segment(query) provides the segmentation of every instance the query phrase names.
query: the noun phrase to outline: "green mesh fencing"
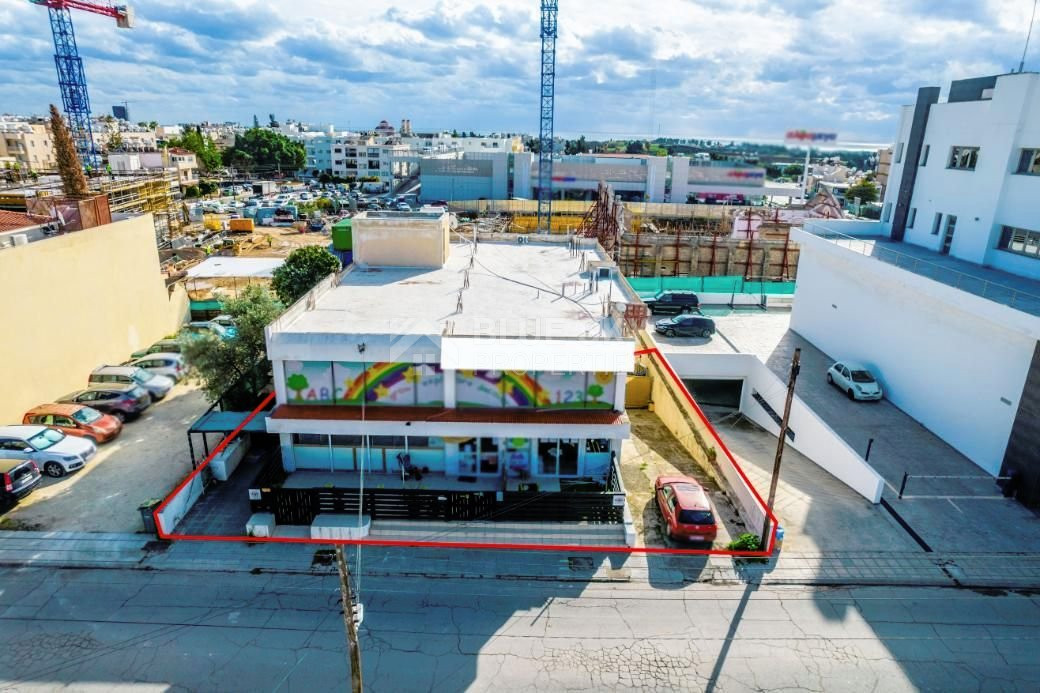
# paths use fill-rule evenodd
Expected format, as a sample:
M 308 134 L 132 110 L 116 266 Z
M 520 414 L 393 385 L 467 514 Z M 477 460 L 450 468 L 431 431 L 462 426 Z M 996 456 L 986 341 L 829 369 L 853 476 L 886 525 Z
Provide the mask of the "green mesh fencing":
M 792 295 L 795 289 L 795 282 L 754 281 L 746 280 L 740 275 L 732 276 L 631 278 L 626 279 L 632 287 L 642 297 L 652 296 L 661 291 L 668 290 L 682 290 L 703 293 L 739 293 L 775 295 Z

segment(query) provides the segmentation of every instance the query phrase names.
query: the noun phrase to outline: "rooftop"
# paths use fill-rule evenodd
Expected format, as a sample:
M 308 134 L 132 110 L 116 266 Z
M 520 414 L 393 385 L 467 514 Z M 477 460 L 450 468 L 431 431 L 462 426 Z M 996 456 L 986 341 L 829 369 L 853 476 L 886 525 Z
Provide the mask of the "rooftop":
M 273 271 L 283 264 L 285 259 L 280 257 L 244 257 L 212 256 L 187 270 L 187 276 L 193 278 L 255 277 L 269 278 L 273 276 Z
M 0 233 L 14 231 L 28 228 L 40 225 L 48 221 L 47 217 L 0 209 Z
M 637 299 L 618 278 L 605 279 L 592 283 L 587 268 L 591 261 L 606 261 L 596 245 L 574 250 L 564 243 L 522 244 L 482 242 L 474 247 L 467 243 L 453 243 L 445 266 L 434 269 L 353 266 L 341 275 L 337 284 L 323 293 L 319 292 L 311 307 L 297 306 L 271 327 L 279 334 L 341 334 L 461 336 L 616 339 L 622 337 L 618 326 L 604 314 L 607 302 L 630 302 Z

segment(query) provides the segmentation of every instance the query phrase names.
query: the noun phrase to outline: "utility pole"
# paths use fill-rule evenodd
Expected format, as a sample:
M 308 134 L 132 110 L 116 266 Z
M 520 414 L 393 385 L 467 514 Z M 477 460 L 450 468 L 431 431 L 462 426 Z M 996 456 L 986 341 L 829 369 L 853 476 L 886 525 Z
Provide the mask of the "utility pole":
M 349 572 L 344 554 L 343 545 L 336 545 L 335 552 L 340 583 L 343 617 L 346 631 L 351 679 L 351 688 L 353 693 L 362 693 L 361 657 L 355 615 L 353 594 L 350 587 Z
M 800 348 L 796 348 L 792 360 L 784 410 L 781 423 L 767 503 L 767 508 L 770 513 L 773 509 L 781 464 L 788 429 L 789 417 L 795 389 L 796 380 L 800 370 Z M 768 516 L 764 519 L 760 547 L 764 550 L 767 545 L 770 526 Z

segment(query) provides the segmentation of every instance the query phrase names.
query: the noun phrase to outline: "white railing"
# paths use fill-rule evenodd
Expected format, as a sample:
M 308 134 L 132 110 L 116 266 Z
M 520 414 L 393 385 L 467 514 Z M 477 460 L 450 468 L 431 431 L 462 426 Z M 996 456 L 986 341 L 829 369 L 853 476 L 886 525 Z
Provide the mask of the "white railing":
M 1040 296 L 954 269 L 878 244 L 874 240 L 855 237 L 823 227 L 806 225 L 803 231 L 834 244 L 893 265 L 919 275 L 1001 304 L 1040 316 Z

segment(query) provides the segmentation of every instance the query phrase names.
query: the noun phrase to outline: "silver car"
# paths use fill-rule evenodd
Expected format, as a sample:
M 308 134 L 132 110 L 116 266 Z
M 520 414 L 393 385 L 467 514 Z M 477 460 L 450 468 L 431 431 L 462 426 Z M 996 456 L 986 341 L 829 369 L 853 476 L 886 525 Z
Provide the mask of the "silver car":
M 186 374 L 187 368 L 183 357 L 180 353 L 160 352 L 150 354 L 133 360 L 125 365 L 141 368 L 151 373 L 168 377 L 177 382 Z
M 14 425 L 0 427 L 0 456 L 6 459 L 33 460 L 42 471 L 52 477 L 60 477 L 70 472 L 80 469 L 96 454 L 97 448 L 93 442 L 83 437 L 68 436 L 63 432 L 40 425 Z
M 101 366 L 91 373 L 88 380 L 89 385 L 112 383 L 135 384 L 147 390 L 155 402 L 164 398 L 175 383 L 172 378 L 147 371 L 142 368 L 133 366 Z

